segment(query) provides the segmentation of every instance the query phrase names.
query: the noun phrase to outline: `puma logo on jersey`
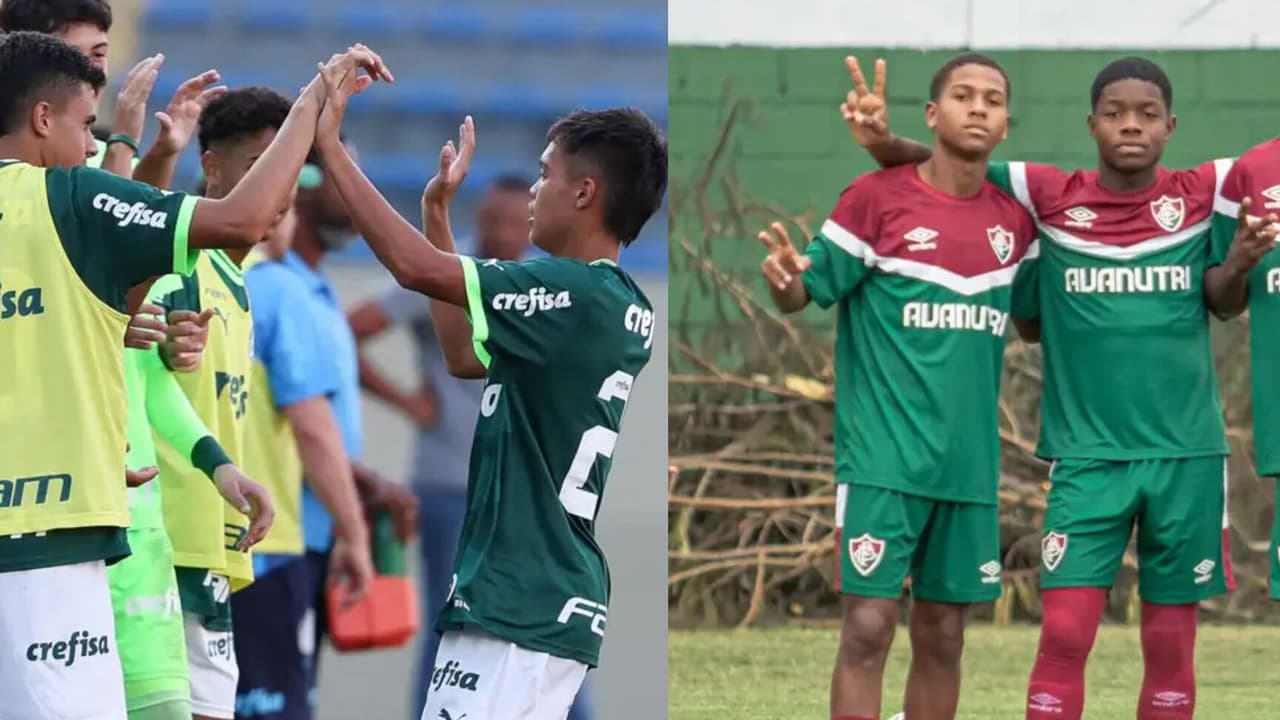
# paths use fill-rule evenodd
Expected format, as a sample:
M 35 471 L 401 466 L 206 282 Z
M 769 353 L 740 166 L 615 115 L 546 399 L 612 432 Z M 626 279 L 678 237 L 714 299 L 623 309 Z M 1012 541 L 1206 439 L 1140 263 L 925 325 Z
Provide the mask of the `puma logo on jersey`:
M 936 248 L 936 244 L 932 241 L 941 234 L 937 231 L 922 226 L 917 227 L 902 236 L 911 243 L 906 247 L 910 251 L 921 251 Z
M 1271 209 L 1280 208 L 1280 185 L 1274 185 L 1261 191 L 1260 194 L 1269 201 L 1263 204 L 1265 209 Z
M 990 333 L 998 337 L 1004 337 L 1008 317 L 1007 313 L 989 306 L 960 303 L 929 303 L 912 301 L 903 306 L 903 326 L 911 328 L 953 330 L 969 330 Z
M 495 295 L 492 301 L 492 308 L 499 311 L 514 310 L 526 317 L 530 317 L 535 313 L 570 307 L 571 302 L 570 294 L 566 289 L 553 294 L 546 287 L 535 287 L 524 293 L 502 293 Z
M 92 206 L 96 209 L 115 218 L 119 221 L 117 225 L 122 228 L 131 225 L 136 225 L 161 229 L 165 228 L 168 216 L 166 212 L 153 210 L 142 202 L 127 204 L 115 197 L 105 193 L 100 193 L 92 199 Z
M 1179 292 L 1191 290 L 1192 275 L 1190 266 L 1151 266 L 1142 267 L 1068 268 L 1064 274 L 1065 289 L 1067 293 L 1084 294 L 1101 294 Z
M 1069 218 L 1064 224 L 1071 227 L 1088 228 L 1092 228 L 1093 222 L 1099 217 L 1096 213 L 1084 206 L 1077 206 L 1063 212 Z
M 0 284 L 0 320 L 7 319 L 17 316 L 22 317 L 42 314 L 46 311 L 43 305 L 42 289 L 37 287 L 19 290 L 6 289 Z
M 649 349 L 653 344 L 655 314 L 650 310 L 632 304 L 627 309 L 624 319 L 624 327 L 629 331 L 638 334 L 645 339 L 644 348 Z

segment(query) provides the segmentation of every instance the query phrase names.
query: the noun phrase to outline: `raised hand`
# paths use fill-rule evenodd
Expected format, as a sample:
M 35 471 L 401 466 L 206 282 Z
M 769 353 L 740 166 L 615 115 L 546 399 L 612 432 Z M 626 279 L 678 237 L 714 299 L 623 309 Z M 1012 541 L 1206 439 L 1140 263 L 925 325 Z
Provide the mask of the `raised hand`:
M 150 303 L 143 303 L 132 317 L 126 331 L 125 340 L 125 347 L 149 351 L 156 344 L 165 340 L 168 326 L 164 319 L 164 309 Z
M 219 466 L 214 473 L 214 481 L 220 495 L 235 508 L 250 519 L 250 528 L 235 546 L 238 551 L 244 552 L 262 540 L 270 529 L 274 519 L 274 509 L 270 493 L 261 485 L 244 475 L 242 471 L 233 464 L 228 463 Z
M 316 137 L 318 143 L 324 141 L 334 142 L 338 140 L 341 125 L 350 97 L 363 91 L 376 81 L 394 82 L 394 78 L 381 57 L 363 44 L 352 45 L 345 53 L 333 55 L 327 63 L 318 65 L 320 72 L 304 92 L 323 93 L 324 106 L 318 122 Z M 359 69 L 364 69 L 366 74 L 359 74 Z
M 448 203 L 455 195 L 466 176 L 475 153 L 476 138 L 473 118 L 468 115 L 459 129 L 459 145 L 456 149 L 452 141 L 448 141 L 441 150 L 438 173 L 426 184 L 423 195 L 423 202 Z
M 192 311 L 179 310 L 169 313 L 167 327 L 165 353 L 169 366 L 178 371 L 191 372 L 199 367 L 203 350 L 207 342 L 209 329 L 209 323 L 214 314 L 213 309 L 207 309 L 198 314 Z
M 892 138 L 888 126 L 887 106 L 885 98 L 886 88 L 886 62 L 882 59 L 877 59 L 874 68 L 874 85 L 869 89 L 856 57 L 847 56 L 845 63 L 853 84 L 840 108 L 841 115 L 848 126 L 856 142 L 864 148 L 887 142 Z
M 166 154 L 178 154 L 188 145 L 195 131 L 201 114 L 212 100 L 227 92 L 227 87 L 215 85 L 222 79 L 217 71 L 211 69 L 184 82 L 177 90 L 164 111 L 157 112 L 155 116 L 161 127 L 160 133 L 155 142 L 155 149 Z
M 811 266 L 811 260 L 797 251 L 792 244 L 784 225 L 780 222 L 773 222 L 771 226 L 772 233 L 762 230 L 757 237 L 768 250 L 768 254 L 762 263 L 762 273 L 771 286 L 780 292 L 787 292 L 802 273 Z
M 142 59 L 129 71 L 117 97 L 113 132 L 127 135 L 136 140 L 140 138 L 145 120 L 146 106 L 165 58 L 162 53 Z
M 1276 214 L 1270 214 L 1262 218 L 1250 219 L 1248 211 L 1252 201 L 1250 197 L 1245 197 L 1240 204 L 1237 229 L 1227 256 L 1225 263 L 1238 272 L 1246 273 L 1254 267 L 1266 253 L 1276 247 L 1277 235 L 1280 231 Z

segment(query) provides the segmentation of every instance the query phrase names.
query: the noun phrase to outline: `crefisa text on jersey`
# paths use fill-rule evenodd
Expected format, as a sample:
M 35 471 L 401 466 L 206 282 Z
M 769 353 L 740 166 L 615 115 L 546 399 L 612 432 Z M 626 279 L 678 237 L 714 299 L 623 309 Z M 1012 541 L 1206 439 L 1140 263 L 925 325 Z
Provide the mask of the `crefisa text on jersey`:
M 566 289 L 553 294 L 546 287 L 534 287 L 523 293 L 501 293 L 494 296 L 491 304 L 494 310 L 501 311 L 514 310 L 528 318 L 536 312 L 571 307 L 572 303 L 570 295 Z
M 649 349 L 652 345 L 654 332 L 655 314 L 652 310 L 646 309 L 632 303 L 627 309 L 625 316 L 624 325 L 627 330 L 638 334 L 645 338 L 644 348 Z
M 18 290 L 7 288 L 0 283 L 0 319 L 7 319 L 17 316 L 23 317 L 45 313 L 41 288 L 37 287 Z

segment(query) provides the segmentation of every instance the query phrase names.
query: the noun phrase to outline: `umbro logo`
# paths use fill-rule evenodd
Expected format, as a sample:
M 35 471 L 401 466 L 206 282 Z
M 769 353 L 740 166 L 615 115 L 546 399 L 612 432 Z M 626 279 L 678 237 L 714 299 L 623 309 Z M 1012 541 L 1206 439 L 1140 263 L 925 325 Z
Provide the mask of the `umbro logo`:
M 1202 584 L 1211 580 L 1213 576 L 1212 573 L 1217 564 L 1212 560 L 1208 559 L 1204 559 L 1195 566 L 1193 570 L 1196 574 L 1194 581 L 1197 584 Z
M 1062 700 L 1051 694 L 1042 692 L 1031 696 L 1030 698 L 1029 709 L 1039 710 L 1051 712 L 1062 712 L 1057 706 L 1062 705 Z
M 915 228 L 902 236 L 911 243 L 906 248 L 911 251 L 922 251 L 936 248 L 935 238 L 939 236 L 939 232 L 926 227 L 921 226 Z
M 992 560 L 980 566 L 979 569 L 983 576 L 981 582 L 985 584 L 992 584 L 1001 582 L 1001 572 L 1002 568 L 999 562 Z
M 1069 219 L 1065 223 L 1066 226 L 1085 228 L 1091 228 L 1093 221 L 1099 217 L 1096 213 L 1084 206 L 1076 206 L 1063 212 Z
M 1280 208 L 1280 185 L 1274 185 L 1259 192 L 1261 195 L 1269 201 L 1264 204 L 1264 208 L 1271 209 Z

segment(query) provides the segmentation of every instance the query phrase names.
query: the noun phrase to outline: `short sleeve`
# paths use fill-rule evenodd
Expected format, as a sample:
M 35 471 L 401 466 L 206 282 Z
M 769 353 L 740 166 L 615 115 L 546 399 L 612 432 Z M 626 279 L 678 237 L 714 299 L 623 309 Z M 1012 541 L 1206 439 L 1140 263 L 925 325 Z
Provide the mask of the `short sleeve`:
M 164 309 L 166 313 L 181 310 L 196 312 L 200 312 L 198 279 L 194 276 L 184 276 L 173 274 L 167 274 L 156 280 L 148 291 L 146 301 L 159 306 Z
M 874 247 L 878 219 L 875 214 L 875 193 L 870 191 L 864 178 L 860 178 L 843 191 L 835 207 L 819 233 L 804 250 L 812 265 L 801 277 L 810 299 L 820 307 L 827 308 L 853 291 L 866 277 L 876 258 Z
M 1238 226 L 1238 216 L 1242 200 L 1249 194 L 1247 171 L 1240 163 L 1235 163 L 1216 186 L 1214 197 L 1210 239 L 1210 265 L 1220 265 L 1225 261 Z
M 1025 249 L 1015 271 L 1011 289 L 1011 304 L 1010 311 L 1013 316 L 1022 319 L 1036 319 L 1040 317 L 1040 278 L 1039 274 L 1040 256 L 1040 243 L 1037 226 L 1033 219 L 1026 211 L 1022 209 L 1019 227 L 1020 241 L 1025 242 Z
M 149 278 L 169 273 L 190 274 L 197 254 L 188 251 L 188 234 L 196 198 L 178 193 L 170 193 L 93 168 L 77 167 L 71 169 L 51 168 L 46 171 L 46 187 L 50 211 L 68 257 L 86 284 L 99 298 L 117 308 L 123 308 L 125 296 L 130 288 Z
M 1029 172 L 1034 172 L 1048 166 L 1029 165 L 1020 161 L 989 161 L 986 179 L 1007 195 L 1013 198 L 1028 211 L 1035 212 L 1030 183 L 1028 178 Z
M 253 300 L 252 311 L 255 330 L 255 356 L 265 367 L 273 399 L 277 408 L 283 408 L 313 397 L 328 397 L 337 393 L 340 374 L 332 354 L 314 351 L 327 345 L 316 314 L 309 310 L 307 290 L 292 277 L 272 271 L 271 266 L 258 266 L 246 273 L 246 285 Z
M 488 368 L 493 356 L 504 356 L 534 365 L 544 364 L 569 342 L 584 313 L 589 311 L 593 303 L 592 270 L 588 264 L 563 258 L 543 258 L 521 262 L 489 260 L 482 263 L 461 255 L 466 287 L 467 311 L 473 327 L 473 341 L 477 358 Z
M 431 322 L 429 298 L 417 292 L 396 285 L 389 288 L 377 298 L 377 303 L 391 325 L 403 326 L 418 322 Z

